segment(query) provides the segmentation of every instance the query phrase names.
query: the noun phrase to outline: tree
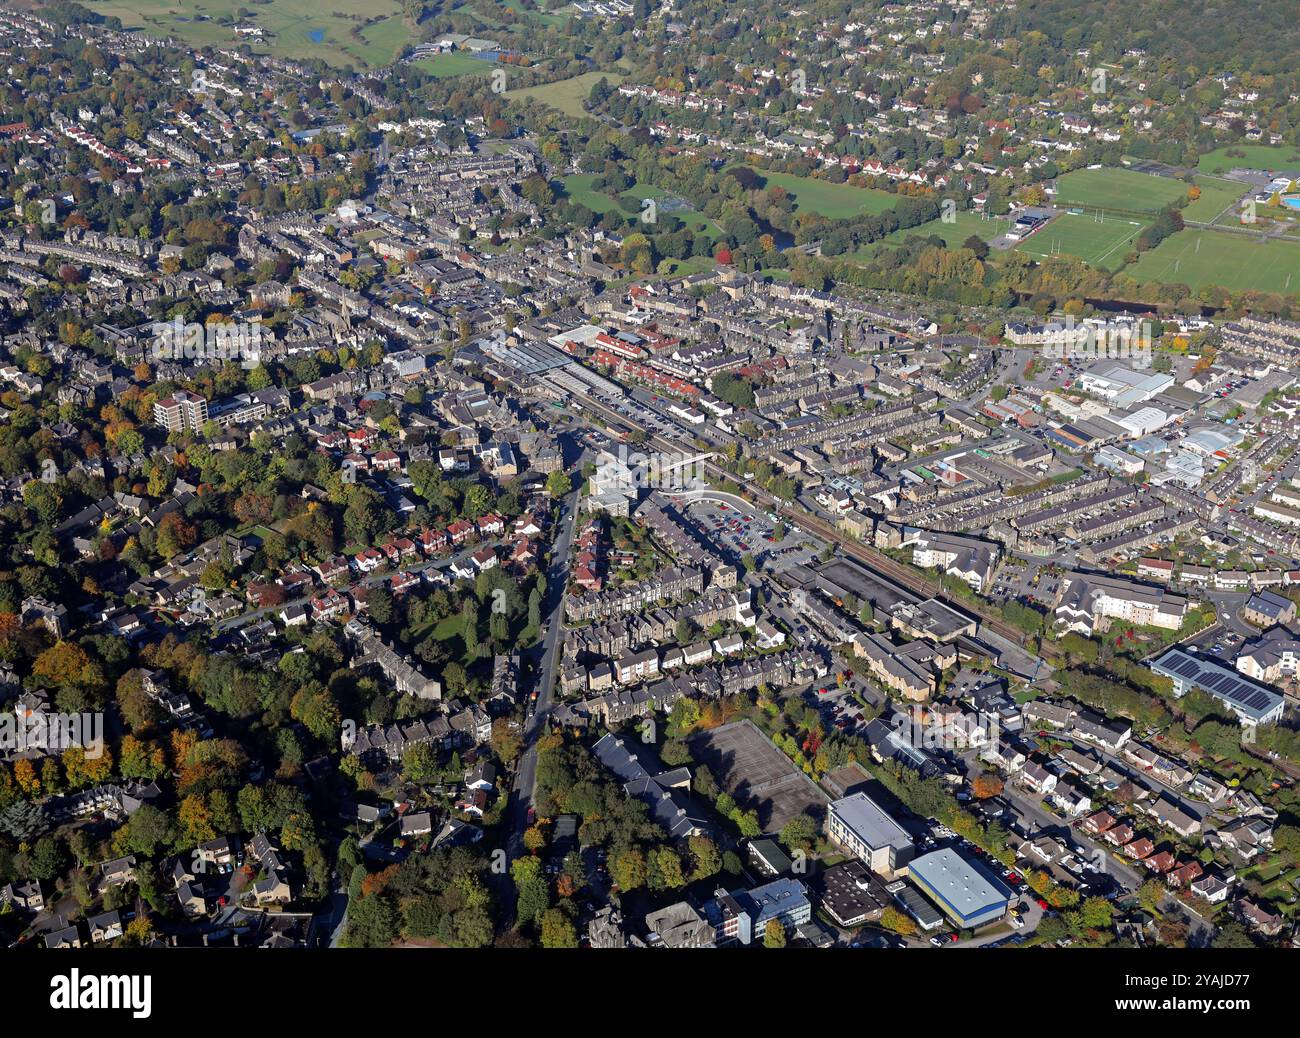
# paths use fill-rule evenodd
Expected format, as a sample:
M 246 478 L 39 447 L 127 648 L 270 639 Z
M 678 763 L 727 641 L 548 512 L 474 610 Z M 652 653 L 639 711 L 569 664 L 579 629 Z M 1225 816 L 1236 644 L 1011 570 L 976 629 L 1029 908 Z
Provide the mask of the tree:
M 1103 897 L 1088 897 L 1083 903 L 1080 909 L 1080 920 L 1086 928 L 1097 930 L 1109 930 L 1112 924 L 1113 916 L 1113 910 L 1111 904 Z
M 559 908 L 552 908 L 543 913 L 541 920 L 541 943 L 544 948 L 578 948 L 577 935 L 573 924 L 566 914 Z
M 736 819 L 736 823 L 741 835 L 747 838 L 752 838 L 759 835 L 761 829 L 756 811 L 750 810 L 739 815 Z
M 348 926 L 343 942 L 346 947 L 355 948 L 387 947 L 399 934 L 399 915 L 393 900 L 384 893 L 376 893 L 351 900 L 348 907 Z
M 160 848 L 169 846 L 174 838 L 174 827 L 170 818 L 166 813 L 150 804 L 144 804 L 133 813 L 125 828 L 127 849 L 147 857 L 152 857 Z
M 684 886 L 686 882 L 680 857 L 672 848 L 664 846 L 650 851 L 649 862 L 648 886 L 653 890 L 674 890 Z
M 813 819 L 805 813 L 801 813 L 792 817 L 781 830 L 780 837 L 780 842 L 789 849 L 807 849 L 816 837 L 817 827 Z
M 79 645 L 65 641 L 59 641 L 38 656 L 33 667 L 34 676 L 57 687 L 93 688 L 103 681 L 103 671 Z
M 981 260 L 987 258 L 990 250 L 988 244 L 976 235 L 972 234 L 963 243 L 962 248 L 966 249 L 974 253 L 976 257 Z
M 1166 891 L 1163 885 L 1158 880 L 1152 879 L 1143 883 L 1137 892 L 1138 900 L 1143 909 L 1152 914 L 1156 914 L 1161 903 L 1165 897 Z
M 1004 784 L 1001 778 L 993 773 L 982 773 L 971 782 L 971 792 L 978 799 L 987 799 L 999 795 L 1003 790 Z
M 516 915 L 522 921 L 537 922 L 551 906 L 549 885 L 543 872 L 541 859 L 531 856 L 516 859 L 511 867 L 512 877 L 515 883 L 517 892 Z
M 647 868 L 645 856 L 637 848 L 628 848 L 615 855 L 609 865 L 611 877 L 622 892 L 628 892 L 644 885 L 647 877 Z
M 691 860 L 692 868 L 690 879 L 693 881 L 715 875 L 721 868 L 721 858 L 716 844 L 708 837 L 699 835 L 688 838 L 688 849 Z
M 523 837 L 523 841 L 525 848 L 532 853 L 536 853 L 546 846 L 546 838 L 545 834 L 539 826 L 532 826 L 525 830 Z
M 897 909 L 891 907 L 884 910 L 880 918 L 880 925 L 884 928 L 905 937 L 915 936 L 917 932 L 916 924 L 907 916 Z
M 63 844 L 52 836 L 45 836 L 37 841 L 30 856 L 30 867 L 33 874 L 38 879 L 51 880 L 62 873 L 68 864 L 67 854 Z
M 784 924 L 778 919 L 769 919 L 765 926 L 763 942 L 765 948 L 775 949 L 787 947 L 787 937 Z
M 1228 919 L 1216 933 L 1211 942 L 1211 948 L 1227 948 L 1232 949 L 1257 947 L 1255 942 L 1246 928 L 1240 921 L 1233 919 Z
M 552 498 L 557 499 L 567 496 L 572 491 L 572 482 L 570 476 L 562 470 L 556 469 L 549 474 L 546 485 L 547 491 Z
M 442 772 L 438 763 L 436 751 L 428 743 L 417 743 L 405 751 L 402 758 L 402 771 L 406 778 L 419 785 L 432 785 L 440 780 Z
M 499 718 L 493 722 L 491 732 L 490 745 L 493 751 L 502 762 L 509 764 L 517 758 L 522 748 L 522 740 L 520 735 L 512 728 L 509 720 L 505 718 Z
M 191 845 L 214 839 L 217 835 L 212 823 L 212 813 L 208 805 L 199 794 L 191 794 L 182 800 L 178 809 L 178 817 L 184 842 Z

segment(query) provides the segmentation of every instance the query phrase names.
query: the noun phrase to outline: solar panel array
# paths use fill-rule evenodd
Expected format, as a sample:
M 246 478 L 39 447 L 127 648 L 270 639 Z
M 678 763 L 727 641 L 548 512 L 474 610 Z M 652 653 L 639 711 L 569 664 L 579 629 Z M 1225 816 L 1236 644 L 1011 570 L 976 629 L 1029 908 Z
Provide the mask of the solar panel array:
M 1174 650 L 1158 661 L 1160 667 L 1232 704 L 1238 705 L 1249 711 L 1259 714 L 1267 713 L 1280 698 L 1277 694 L 1266 690 L 1241 679 L 1233 672 L 1199 660 L 1179 650 Z

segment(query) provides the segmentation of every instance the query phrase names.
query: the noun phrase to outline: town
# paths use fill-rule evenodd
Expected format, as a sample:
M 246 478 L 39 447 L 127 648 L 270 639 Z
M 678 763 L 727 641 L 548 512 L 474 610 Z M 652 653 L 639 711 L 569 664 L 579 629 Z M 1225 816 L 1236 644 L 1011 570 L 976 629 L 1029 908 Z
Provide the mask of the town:
M 1300 281 L 1300 74 L 1261 42 L 1246 60 L 1207 44 L 1200 67 L 1172 75 L 1154 41 L 1115 47 L 1055 10 L 989 2 L 878 4 L 848 17 L 827 3 L 725 16 L 704 0 L 441 6 L 376 2 L 368 15 L 323 14 L 309 36 L 264 4 L 175 18 L 168 5 L 90 2 L 0 10 L 0 532 L 0 939 L 13 948 L 1196 948 L 1300 947 Z

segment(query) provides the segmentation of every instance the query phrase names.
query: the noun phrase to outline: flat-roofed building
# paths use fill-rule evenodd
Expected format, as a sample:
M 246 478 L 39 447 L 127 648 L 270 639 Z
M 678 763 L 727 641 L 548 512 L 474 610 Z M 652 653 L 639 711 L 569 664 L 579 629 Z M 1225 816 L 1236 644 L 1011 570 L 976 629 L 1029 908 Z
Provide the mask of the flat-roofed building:
M 1286 700 L 1279 693 L 1244 679 L 1236 671 L 1174 648 L 1149 665 L 1154 672 L 1171 679 L 1175 696 L 1180 698 L 1193 689 L 1201 690 L 1216 698 L 1236 714 L 1243 725 L 1273 724 L 1281 720 Z
M 830 803 L 827 816 L 827 832 L 831 839 L 851 853 L 879 875 L 891 876 L 911 860 L 915 852 L 915 846 L 909 835 L 895 820 L 864 793 L 859 792 Z
M 975 863 L 968 860 L 950 848 L 943 848 L 913 860 L 908 867 L 911 880 L 960 928 L 975 928 L 1001 919 L 1006 913 L 1011 897 L 1010 890 Z
M 822 876 L 821 906 L 840 926 L 851 927 L 878 920 L 888 904 L 888 896 L 879 882 L 860 861 L 850 860 L 826 870 Z

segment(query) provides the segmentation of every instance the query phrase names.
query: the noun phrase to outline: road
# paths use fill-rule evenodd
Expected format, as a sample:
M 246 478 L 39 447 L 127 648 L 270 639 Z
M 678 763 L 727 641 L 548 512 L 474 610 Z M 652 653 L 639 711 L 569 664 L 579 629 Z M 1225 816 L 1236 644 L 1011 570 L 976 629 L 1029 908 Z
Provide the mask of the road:
M 955 949 L 976 949 L 991 944 L 1005 942 L 1017 934 L 1027 937 L 1035 932 L 1045 914 L 1031 895 L 1023 894 L 1013 901 L 1013 906 L 1018 905 L 1021 917 L 1025 925 L 1009 934 L 1005 932 L 996 932 L 962 941 L 945 946 Z
M 538 668 L 537 699 L 530 709 L 523 730 L 524 748 L 516 768 L 509 812 L 509 842 L 507 850 L 510 861 L 522 851 L 522 839 L 529 809 L 534 806 L 537 760 L 536 739 L 546 728 L 561 654 L 560 645 L 563 628 L 563 601 L 568 579 L 568 560 L 577 518 L 581 478 L 577 487 L 562 501 L 558 532 L 552 548 L 550 567 L 547 574 L 547 599 L 543 611 L 543 638 Z
M 1004 786 L 1003 796 L 1010 801 L 1021 814 L 1034 822 L 1037 829 L 1069 835 L 1065 842 L 1083 850 L 1085 858 L 1101 865 L 1105 873 L 1115 878 L 1127 890 L 1132 891 L 1140 887 L 1145 878 L 1130 866 L 1111 855 L 1108 848 L 1104 848 L 1073 828 L 1063 819 L 1045 810 L 1033 795 L 1025 793 L 1012 780 Z

